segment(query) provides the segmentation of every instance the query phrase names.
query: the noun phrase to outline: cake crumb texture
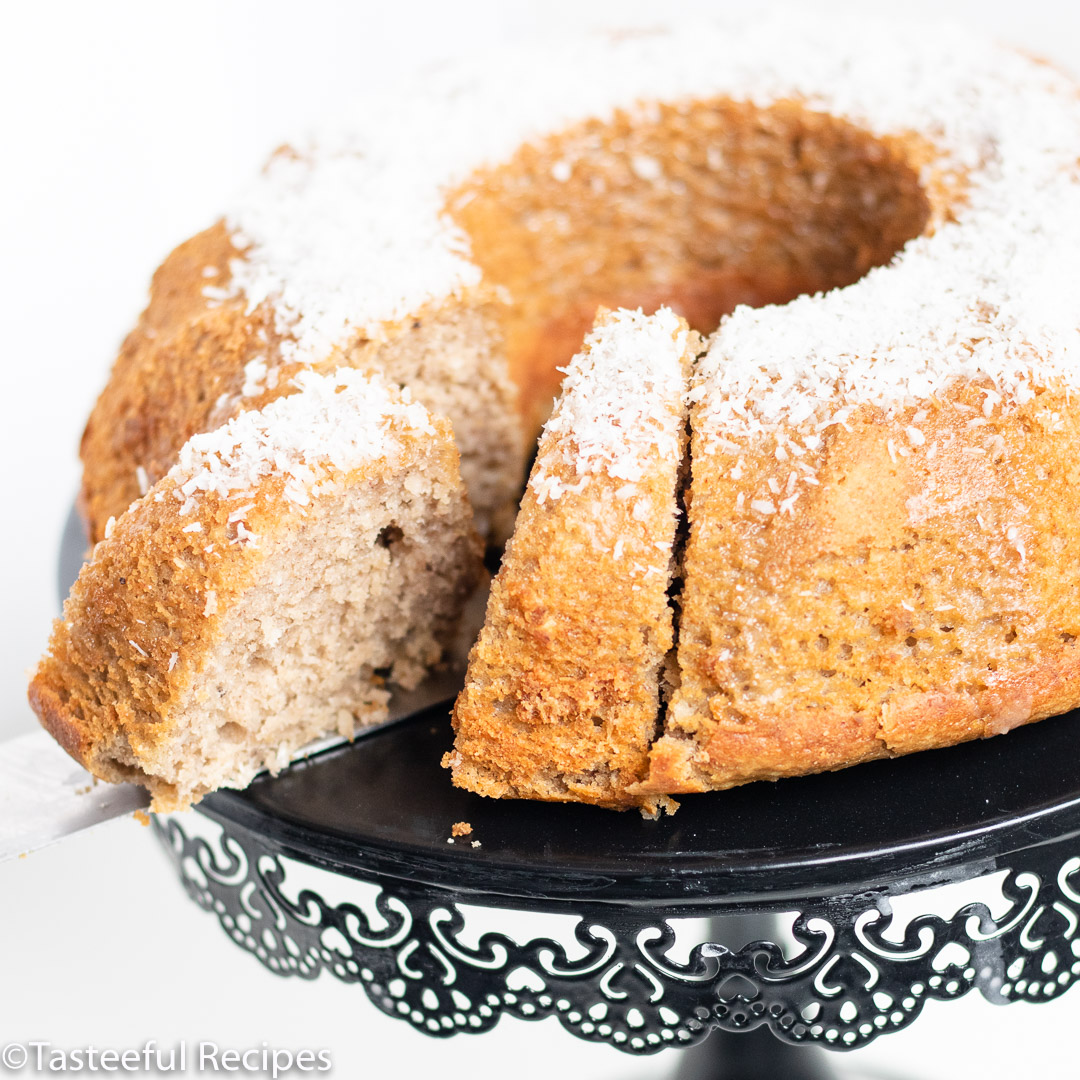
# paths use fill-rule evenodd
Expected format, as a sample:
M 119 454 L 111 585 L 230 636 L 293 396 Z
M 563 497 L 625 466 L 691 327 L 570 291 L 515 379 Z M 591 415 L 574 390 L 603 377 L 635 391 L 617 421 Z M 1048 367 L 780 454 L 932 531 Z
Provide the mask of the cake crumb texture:
M 302 372 L 299 391 L 188 443 L 179 462 L 120 518 L 80 573 L 30 687 L 30 701 L 43 723 L 72 755 L 102 779 L 142 783 L 150 789 L 154 811 L 183 808 L 219 786 L 243 787 L 263 767 L 277 773 L 300 747 L 327 733 L 351 736 L 356 728 L 385 719 L 390 686 L 414 687 L 441 658 L 467 597 L 482 574 L 481 543 L 473 528 L 450 428 L 402 392 L 346 368 L 330 378 Z

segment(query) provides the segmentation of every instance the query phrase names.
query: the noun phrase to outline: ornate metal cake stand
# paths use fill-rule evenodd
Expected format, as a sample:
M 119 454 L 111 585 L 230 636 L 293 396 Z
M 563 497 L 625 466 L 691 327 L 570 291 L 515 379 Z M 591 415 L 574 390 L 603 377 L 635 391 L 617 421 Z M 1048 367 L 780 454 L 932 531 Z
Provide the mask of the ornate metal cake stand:
M 532 1021 L 553 1015 L 573 1035 L 636 1054 L 698 1043 L 713 1029 L 739 1033 L 764 1028 L 784 1042 L 851 1049 L 912 1023 L 928 999 L 956 999 L 976 987 L 992 1002 L 1053 1000 L 1080 975 L 1080 789 L 1080 713 L 1052 720 L 998 739 L 831 774 L 687 798 L 675 816 L 654 821 L 585 806 L 488 801 L 452 787 L 438 761 L 451 740 L 447 707 L 368 734 L 240 793 L 220 792 L 202 802 L 200 811 L 222 827 L 218 839 L 193 836 L 180 817 L 156 825 L 192 899 L 217 915 L 228 936 L 278 975 L 312 978 L 322 971 L 361 985 L 375 1006 L 433 1036 L 486 1031 L 505 1014 Z M 464 942 L 462 904 L 576 915 L 576 954 L 552 937 L 519 942 L 494 931 Z M 986 903 L 968 903 L 950 917 L 916 915 L 897 934 L 892 898 L 1005 870 L 995 915 Z M 353 903 L 330 903 L 312 888 L 286 895 L 290 861 L 377 885 L 376 916 Z M 724 943 L 721 915 L 797 911 L 789 942 Z M 667 955 L 675 940 L 669 918 L 713 916 L 708 937 L 680 960 Z M 458 821 L 471 823 L 471 835 L 446 842 Z
M 312 979 L 323 971 L 361 987 L 378 1008 L 435 1037 L 487 1031 L 506 1014 L 530 1021 L 553 1016 L 573 1035 L 638 1055 L 697 1044 L 715 1030 L 730 1034 L 725 1059 L 694 1065 L 694 1076 L 822 1076 L 806 1044 L 848 1050 L 911 1024 L 929 999 L 956 999 L 976 988 L 992 1003 L 1053 1000 L 1080 976 L 1080 711 L 999 738 L 828 774 L 685 798 L 677 814 L 654 821 L 584 806 L 491 801 L 453 788 L 439 762 L 452 739 L 445 705 L 380 729 L 237 792 L 219 792 L 200 803 L 200 812 L 154 822 L 192 900 L 216 915 L 228 936 L 277 975 Z M 502 932 L 463 933 L 475 907 L 573 915 L 573 942 L 547 935 L 521 942 Z M 970 902 L 947 915 L 930 914 L 930 888 L 995 876 L 996 903 Z M 297 874 L 335 886 L 368 882 L 367 903 L 329 901 L 318 888 L 294 886 Z M 707 939 L 678 956 L 672 919 L 709 916 Z M 81 553 L 76 524 L 65 541 L 65 587 Z M 761 915 L 796 912 L 786 942 Z M 448 843 L 454 822 L 470 822 L 472 833 Z M 747 914 L 762 932 L 747 944 Z

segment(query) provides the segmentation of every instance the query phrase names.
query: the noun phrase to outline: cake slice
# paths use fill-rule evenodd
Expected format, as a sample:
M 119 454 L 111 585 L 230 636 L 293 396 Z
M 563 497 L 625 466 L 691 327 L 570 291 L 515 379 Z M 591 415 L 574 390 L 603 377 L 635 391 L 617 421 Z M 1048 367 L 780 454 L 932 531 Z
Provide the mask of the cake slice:
M 569 365 L 560 400 L 545 428 L 513 534 L 491 592 L 484 629 L 471 654 L 466 685 L 454 708 L 455 750 L 445 758 L 457 785 L 487 796 L 586 802 L 610 806 L 645 805 L 650 812 L 670 801 L 654 795 L 634 796 L 629 789 L 644 777 L 660 711 L 664 660 L 673 642 L 673 610 L 668 594 L 673 579 L 679 510 L 677 489 L 686 440 L 685 392 L 697 336 L 668 308 L 650 317 L 634 311 L 601 312 L 582 352 Z
M 153 810 L 180 809 L 221 786 L 242 787 L 262 768 L 278 771 L 298 748 L 324 733 L 345 734 L 385 718 L 390 684 L 412 688 L 439 659 L 456 626 L 463 603 L 482 575 L 481 546 L 463 488 L 450 426 L 397 390 L 346 368 L 331 376 L 300 374 L 297 392 L 186 443 L 176 466 L 110 526 L 74 586 L 30 687 L 30 701 L 43 724 L 74 758 L 103 780 L 139 782 L 151 790 Z

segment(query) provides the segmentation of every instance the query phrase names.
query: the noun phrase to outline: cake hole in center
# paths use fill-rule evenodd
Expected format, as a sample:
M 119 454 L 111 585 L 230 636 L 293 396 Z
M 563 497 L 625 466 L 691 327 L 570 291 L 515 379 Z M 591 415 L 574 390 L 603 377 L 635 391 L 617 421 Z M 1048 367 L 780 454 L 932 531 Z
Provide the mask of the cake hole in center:
M 509 301 L 503 314 L 508 354 L 532 422 L 541 423 L 561 380 L 558 370 L 578 350 L 599 306 L 654 309 L 666 303 L 684 316 L 695 329 L 708 334 L 739 304 L 761 306 L 853 283 L 873 267 L 887 263 L 905 243 L 925 230 L 931 210 L 912 161 L 928 148 L 876 137 L 852 124 L 791 101 L 765 107 L 719 98 L 616 113 L 612 120 L 589 120 L 561 133 L 522 147 L 508 163 L 478 172 L 448 198 L 448 211 L 469 236 L 473 256 L 489 281 L 505 287 Z

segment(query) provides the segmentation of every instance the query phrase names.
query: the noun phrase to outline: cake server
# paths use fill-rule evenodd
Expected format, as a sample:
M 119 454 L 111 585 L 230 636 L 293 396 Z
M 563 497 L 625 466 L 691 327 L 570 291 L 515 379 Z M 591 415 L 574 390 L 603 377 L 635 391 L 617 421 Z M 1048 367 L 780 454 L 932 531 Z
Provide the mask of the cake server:
M 144 788 L 134 784 L 114 784 L 100 781 L 72 760 L 45 731 L 37 731 L 0 743 L 0 862 L 28 854 L 95 825 L 149 808 L 150 796 Z M 464 673 L 458 668 L 431 676 L 413 691 L 396 691 L 391 698 L 387 723 L 403 720 L 431 706 L 452 699 L 461 688 Z M 333 734 L 303 746 L 292 758 L 293 762 L 341 745 L 348 740 Z

